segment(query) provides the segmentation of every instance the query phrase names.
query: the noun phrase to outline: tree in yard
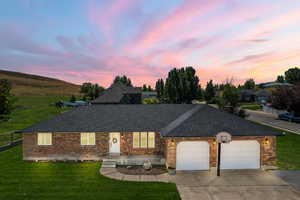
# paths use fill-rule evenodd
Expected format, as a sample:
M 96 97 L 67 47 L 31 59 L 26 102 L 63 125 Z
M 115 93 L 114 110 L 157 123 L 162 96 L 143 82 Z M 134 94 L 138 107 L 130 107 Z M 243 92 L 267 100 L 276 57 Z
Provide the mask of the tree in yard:
M 14 107 L 13 105 L 15 101 L 15 99 L 13 95 L 11 94 L 12 84 L 8 80 L 4 79 L 0 79 L 0 120 L 7 120 Z
M 277 79 L 276 82 L 283 83 L 285 82 L 285 77 L 283 75 L 279 75 L 278 77 L 277 75 Z
M 92 100 L 96 98 L 100 95 L 100 93 L 104 91 L 105 89 L 97 84 L 87 83 L 83 83 L 83 86 L 82 84 L 80 92 L 84 94 L 85 98 L 88 97 Z
M 158 99 L 162 99 L 164 94 L 164 90 L 165 86 L 164 88 L 164 83 L 163 79 L 158 79 L 160 80 L 157 80 L 155 88 L 156 90 Z
M 285 72 L 285 79 L 288 83 L 293 84 L 299 83 L 300 81 L 300 69 L 297 67 L 293 68 L 291 68 Z
M 130 78 L 126 77 L 128 76 L 122 75 L 124 76 L 116 76 L 113 82 L 114 83 L 121 83 L 127 86 L 131 86 L 132 87 L 133 86 L 131 81 Z
M 187 67 L 185 68 L 177 69 L 175 68 L 170 71 L 166 80 L 164 88 L 164 93 L 166 100 L 170 103 L 191 103 L 192 100 L 197 98 L 197 97 L 199 90 L 199 79 L 196 75 L 196 71 L 191 67 Z
M 279 87 L 274 91 L 272 92 L 271 99 L 271 103 L 274 108 L 282 110 L 286 110 L 292 113 L 297 116 L 300 116 L 300 84 L 298 84 L 291 87 Z
M 233 108 L 233 110 L 238 106 L 239 100 L 239 90 L 233 85 L 229 83 L 227 83 L 224 89 L 223 93 L 223 97 L 225 101 L 225 103 Z
M 207 103 L 208 101 L 208 103 L 215 97 L 215 93 L 216 93 L 214 85 L 212 80 L 208 81 L 210 82 L 207 82 L 206 88 L 205 90 L 204 97 Z
M 244 89 L 255 89 L 255 83 L 254 79 L 249 79 L 245 81 L 244 85 Z
M 76 100 L 76 98 L 73 94 L 70 99 L 70 102 L 74 103 Z
M 148 89 L 146 85 L 147 84 L 143 84 L 142 89 L 142 91 L 147 91 Z

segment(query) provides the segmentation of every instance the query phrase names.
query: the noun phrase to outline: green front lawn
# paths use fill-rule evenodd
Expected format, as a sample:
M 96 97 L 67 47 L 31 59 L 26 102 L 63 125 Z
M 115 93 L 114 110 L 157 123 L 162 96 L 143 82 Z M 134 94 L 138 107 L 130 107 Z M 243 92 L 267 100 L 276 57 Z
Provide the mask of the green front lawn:
M 60 162 L 56 163 L 50 162 L 41 162 L 37 163 L 33 162 L 22 162 L 22 148 L 19 146 L 8 150 L 0 152 L 0 199 L 15 200 L 47 200 L 51 199 L 56 200 L 112 200 L 118 200 L 122 199 L 135 200 L 165 199 L 174 200 L 180 199 L 175 183 L 154 183 L 136 182 L 118 181 L 103 177 L 99 173 L 100 163 L 96 162 L 84 163 L 66 163 Z
M 286 131 L 280 130 L 282 132 L 286 132 L 286 135 L 284 136 L 277 137 L 277 150 L 278 166 L 283 170 L 300 170 L 300 135 L 294 134 L 295 133 L 290 133 Z

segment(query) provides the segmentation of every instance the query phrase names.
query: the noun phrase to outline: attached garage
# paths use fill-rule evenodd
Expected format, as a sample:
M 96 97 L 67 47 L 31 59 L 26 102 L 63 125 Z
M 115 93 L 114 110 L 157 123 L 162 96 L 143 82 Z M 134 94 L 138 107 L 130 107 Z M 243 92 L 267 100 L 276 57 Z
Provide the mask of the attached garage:
M 181 142 L 177 145 L 176 156 L 176 169 L 179 170 L 208 170 L 209 168 L 209 143 L 204 141 L 183 141 L 185 142 Z
M 260 144 L 255 140 L 246 140 L 244 141 L 231 141 L 230 143 L 226 144 L 222 144 L 221 151 L 221 169 L 255 169 L 260 168 Z

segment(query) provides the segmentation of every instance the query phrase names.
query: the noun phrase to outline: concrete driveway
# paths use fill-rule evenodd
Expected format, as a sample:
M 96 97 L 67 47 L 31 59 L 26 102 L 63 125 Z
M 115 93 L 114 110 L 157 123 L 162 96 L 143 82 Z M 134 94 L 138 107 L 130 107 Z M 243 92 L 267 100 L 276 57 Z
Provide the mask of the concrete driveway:
M 182 200 L 248 200 L 300 200 L 300 193 L 290 186 L 284 181 L 272 173 L 259 170 L 235 170 L 233 171 L 224 171 L 221 173 L 221 177 L 216 177 L 215 173 L 206 171 L 190 172 L 177 172 L 177 175 L 171 176 L 172 182 L 176 183 L 179 192 Z
M 263 111 L 258 111 L 246 110 L 246 111 L 249 115 L 250 116 L 246 119 L 253 121 L 261 123 L 278 128 L 284 129 L 295 133 L 300 134 L 300 124 L 298 123 L 294 123 L 277 119 L 278 117 L 277 115 L 269 113 L 261 112 Z

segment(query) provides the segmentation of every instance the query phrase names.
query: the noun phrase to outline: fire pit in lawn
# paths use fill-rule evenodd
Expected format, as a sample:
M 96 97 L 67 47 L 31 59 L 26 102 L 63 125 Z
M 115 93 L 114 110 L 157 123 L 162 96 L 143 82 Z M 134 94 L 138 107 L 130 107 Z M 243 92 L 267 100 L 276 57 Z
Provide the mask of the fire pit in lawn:
M 166 168 L 164 166 L 156 165 L 152 165 L 151 169 L 144 169 L 144 167 L 139 165 L 135 165 L 131 166 L 117 166 L 117 170 L 121 173 L 131 175 L 157 175 L 162 174 L 167 172 Z

